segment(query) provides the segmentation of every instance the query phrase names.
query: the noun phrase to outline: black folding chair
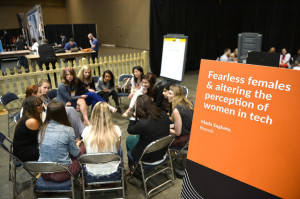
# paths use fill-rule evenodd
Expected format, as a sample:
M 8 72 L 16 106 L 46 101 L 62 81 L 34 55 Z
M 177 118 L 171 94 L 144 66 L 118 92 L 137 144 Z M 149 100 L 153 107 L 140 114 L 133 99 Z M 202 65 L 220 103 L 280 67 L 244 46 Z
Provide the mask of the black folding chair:
M 173 151 L 174 151 L 174 156 L 171 158 L 174 160 L 176 160 L 178 156 L 184 153 L 188 153 L 187 152 L 189 145 L 189 140 L 182 148 L 176 147 L 170 147 L 170 150 Z
M 184 90 L 186 95 L 185 94 L 186 99 L 188 96 L 188 92 L 189 94 L 188 89 L 186 86 L 182 86 Z
M 96 84 L 98 82 L 99 78 L 99 76 L 93 76 L 93 82 Z
M 0 97 L 0 101 L 3 105 L 6 110 L 7 110 L 8 114 L 8 135 L 10 138 L 10 131 L 15 125 L 17 121 L 17 115 L 18 115 L 21 108 L 22 103 L 21 101 L 16 94 L 12 93 L 8 93 Z M 17 111 L 13 108 L 9 108 L 8 104 L 9 105 L 12 101 L 19 102 L 20 104 L 18 108 L 17 106 Z
M 68 171 L 71 175 L 71 179 L 64 182 L 56 182 L 44 180 L 42 176 L 36 179 L 34 176 L 31 176 L 31 183 L 32 193 L 35 197 L 36 196 L 36 192 L 52 192 L 61 193 L 63 192 L 72 193 L 72 198 L 75 199 L 74 186 L 74 180 L 76 179 L 70 170 L 69 170 L 67 166 L 56 162 L 47 162 L 29 161 L 24 164 L 24 168 L 28 171 L 32 173 L 39 173 L 44 174 L 60 172 Z
M 171 157 L 169 148 L 175 137 L 174 135 L 169 135 L 167 136 L 159 139 L 150 143 L 144 150 L 138 162 L 134 167 L 132 171 L 130 176 L 129 181 L 140 172 L 141 172 L 145 193 L 146 198 L 148 198 L 152 196 L 169 187 L 165 185 L 173 185 L 174 183 L 174 177 L 173 166 L 172 161 L 167 157 Z M 142 161 L 143 157 L 147 154 L 163 149 L 163 148 L 168 147 L 167 151 L 167 155 L 163 160 L 156 164 L 153 164 L 149 165 Z M 166 180 L 158 185 L 153 187 L 148 192 L 148 188 L 147 184 L 150 179 L 160 174 L 164 173 L 168 175 L 167 171 L 169 170 L 171 174 L 171 179 L 169 179 L 166 175 Z
M 47 93 L 47 97 L 48 96 L 50 100 L 52 100 L 57 97 L 57 89 L 53 89 L 51 90 Z
M 124 170 L 121 156 L 116 153 L 98 153 L 94 154 L 85 154 L 81 156 L 78 160 L 82 167 L 81 175 L 82 177 L 82 186 L 84 199 L 86 198 L 86 192 L 92 192 L 99 191 L 104 192 L 102 191 L 122 190 L 122 198 L 125 198 L 125 193 L 124 174 L 123 170 Z M 115 162 L 114 161 L 120 162 L 118 169 L 115 173 L 108 175 L 104 175 L 100 177 L 98 176 L 94 176 L 87 173 L 86 169 L 86 165 L 89 164 L 95 165 L 100 164 L 111 162 Z M 101 185 L 104 184 L 113 184 L 113 187 L 109 188 L 103 188 L 103 187 L 91 189 L 93 188 L 87 186 L 94 185 Z
M 5 152 L 9 154 L 9 180 L 12 181 L 13 185 L 13 197 L 14 199 L 17 195 L 17 181 L 16 183 L 17 175 L 17 168 L 23 169 L 22 168 L 22 167 L 24 164 L 20 159 L 13 155 L 13 144 L 4 134 L 0 132 L 0 148 L 2 148 Z M 25 169 L 31 176 L 32 174 Z

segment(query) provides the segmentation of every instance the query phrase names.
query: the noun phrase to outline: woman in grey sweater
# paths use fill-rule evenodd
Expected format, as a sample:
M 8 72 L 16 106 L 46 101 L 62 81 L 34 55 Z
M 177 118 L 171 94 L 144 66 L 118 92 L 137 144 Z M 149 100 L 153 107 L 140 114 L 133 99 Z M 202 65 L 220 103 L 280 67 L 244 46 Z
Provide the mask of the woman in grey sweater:
M 122 112 L 119 106 L 119 102 L 117 93 L 115 90 L 115 86 L 114 77 L 113 73 L 109 70 L 105 70 L 103 74 L 99 79 L 96 85 L 96 93 L 99 95 L 107 102 L 109 101 L 109 96 L 113 95 L 112 96 L 113 98 L 117 108 L 117 112 L 122 113 Z

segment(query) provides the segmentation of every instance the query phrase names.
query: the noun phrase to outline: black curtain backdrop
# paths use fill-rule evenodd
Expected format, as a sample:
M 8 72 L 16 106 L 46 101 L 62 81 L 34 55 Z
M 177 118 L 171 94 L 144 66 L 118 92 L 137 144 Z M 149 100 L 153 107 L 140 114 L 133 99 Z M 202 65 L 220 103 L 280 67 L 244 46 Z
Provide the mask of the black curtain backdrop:
M 60 36 L 62 33 L 66 35 L 64 36 L 68 39 L 73 37 L 72 25 L 70 24 L 60 24 L 56 25 L 55 24 L 51 25 L 46 25 L 44 28 L 45 32 L 45 36 L 47 40 L 48 39 L 49 44 L 53 44 L 55 43 L 59 44 L 61 40 Z
M 244 32 L 256 32 L 263 35 L 262 44 L 262 51 L 267 51 L 273 45 L 279 53 L 284 46 L 293 56 L 300 47 L 300 1 L 296 0 L 232 0 L 151 0 L 150 9 L 150 65 L 151 69 L 155 74 L 160 75 L 163 40 L 163 36 L 167 34 L 183 34 L 188 36 L 188 47 L 186 65 L 186 70 L 190 70 L 199 69 L 200 63 L 200 59 L 215 59 L 222 54 L 224 49 L 228 47 L 234 50 L 237 46 L 238 34 Z
M 91 47 L 88 39 L 88 34 L 91 33 L 95 36 L 93 37 L 97 37 L 96 30 L 96 25 L 94 24 L 75 24 L 73 25 L 74 29 L 74 34 L 75 40 L 78 44 L 80 47 L 85 48 L 89 48 Z
M 14 37 L 17 38 L 18 36 L 23 34 L 22 30 L 21 28 L 17 28 L 15 29 L 0 29 L 0 35 L 1 39 L 3 38 L 4 34 L 4 30 L 6 30 L 10 37 L 11 40 L 13 36 Z
M 45 28 L 45 35 L 48 40 L 50 44 L 57 43 L 61 40 L 60 35 L 62 33 L 64 33 L 67 39 L 74 38 L 75 42 L 76 41 L 78 46 L 84 48 L 89 48 L 90 46 L 89 42 L 88 37 L 87 37 L 89 33 L 95 34 L 93 35 L 96 36 L 96 25 L 94 24 L 60 24 L 58 25 L 46 25 Z

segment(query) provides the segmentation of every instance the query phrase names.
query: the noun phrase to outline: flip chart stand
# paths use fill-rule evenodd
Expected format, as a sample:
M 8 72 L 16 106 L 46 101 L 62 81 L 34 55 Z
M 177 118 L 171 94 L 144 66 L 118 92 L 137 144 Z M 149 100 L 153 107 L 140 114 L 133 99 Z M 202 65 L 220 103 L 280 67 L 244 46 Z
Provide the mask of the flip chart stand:
M 183 80 L 183 78 L 185 70 L 186 56 L 187 46 L 188 37 L 182 34 L 169 34 L 164 36 L 163 51 L 162 58 L 161 71 L 160 76 L 165 78 L 166 81 L 171 83 L 178 84 Z

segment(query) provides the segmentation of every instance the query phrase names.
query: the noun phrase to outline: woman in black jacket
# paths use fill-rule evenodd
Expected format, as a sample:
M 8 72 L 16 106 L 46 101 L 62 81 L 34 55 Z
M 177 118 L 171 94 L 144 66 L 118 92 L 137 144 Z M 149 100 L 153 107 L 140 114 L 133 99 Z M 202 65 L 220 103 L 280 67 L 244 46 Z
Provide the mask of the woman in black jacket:
M 86 96 L 85 100 L 88 106 L 91 105 L 92 105 L 92 110 L 96 103 L 97 103 L 100 101 L 106 102 L 105 101 L 105 100 L 95 92 L 96 88 L 95 89 L 95 84 L 93 80 L 92 72 L 90 67 L 84 64 L 78 73 L 77 86 L 76 95 L 87 95 L 87 98 Z M 111 106 L 110 105 L 110 109 L 113 113 L 114 112 L 118 110 Z
M 133 164 L 137 162 L 141 156 L 145 147 L 153 141 L 163 137 L 168 136 L 170 132 L 169 125 L 169 119 L 167 114 L 159 109 L 149 96 L 145 95 L 142 95 L 137 98 L 136 103 L 136 109 L 135 113 L 136 115 L 136 119 L 130 121 L 128 128 L 128 133 L 134 135 L 138 136 L 128 136 L 126 141 L 131 140 L 134 145 L 133 149 L 128 151 L 128 159 L 130 164 Z M 143 158 L 143 162 L 152 163 L 164 159 L 166 154 L 167 148 L 157 151 L 153 152 L 149 154 Z M 135 142 L 133 141 L 135 138 Z

